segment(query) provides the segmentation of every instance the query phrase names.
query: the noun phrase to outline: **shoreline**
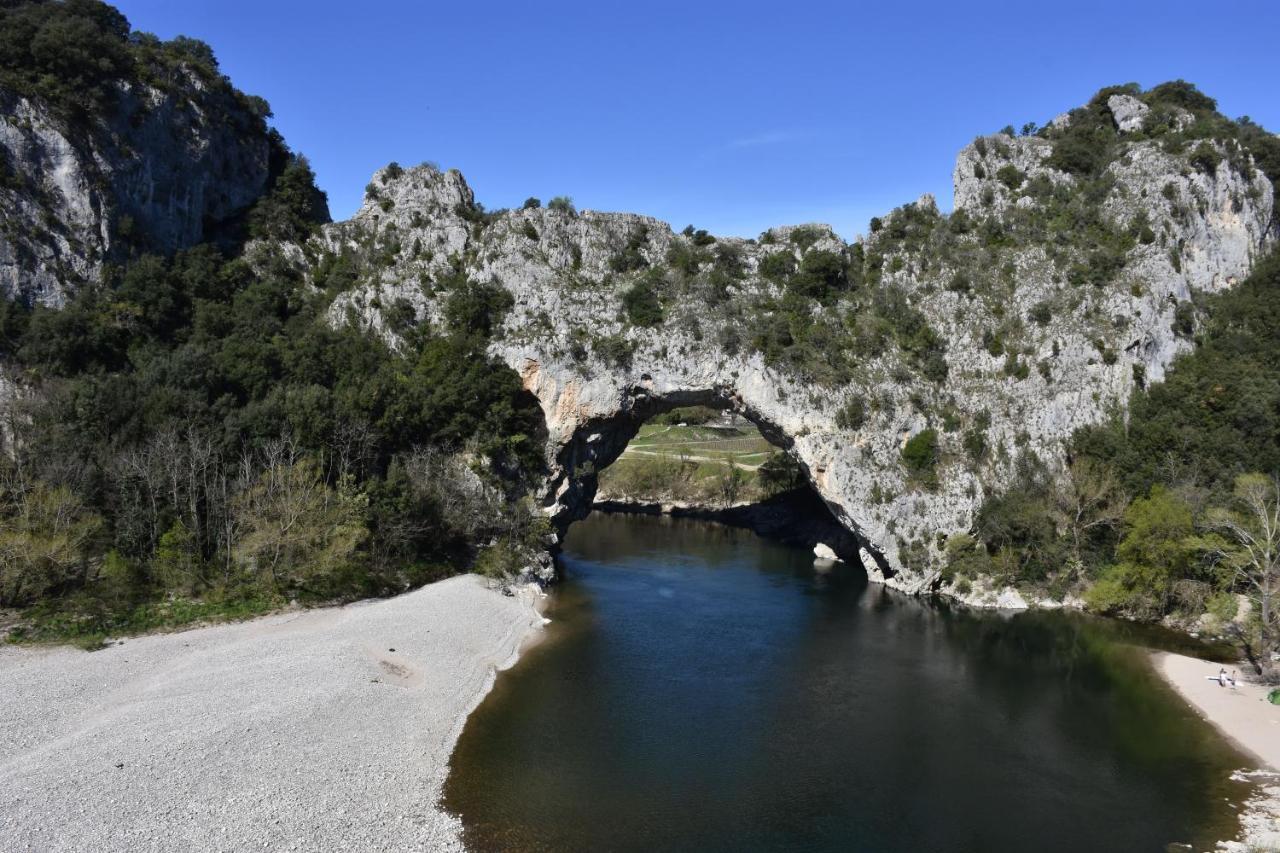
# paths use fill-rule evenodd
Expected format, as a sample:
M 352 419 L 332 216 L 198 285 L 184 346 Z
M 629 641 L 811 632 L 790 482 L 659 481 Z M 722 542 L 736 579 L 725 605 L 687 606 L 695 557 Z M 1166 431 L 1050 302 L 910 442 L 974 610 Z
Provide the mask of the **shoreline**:
M 286 610 L 239 622 L 127 638 L 95 653 L 64 646 L 0 646 L 0 679 L 12 688 L 0 694 L 0 847 L 18 850 L 141 850 L 185 846 L 337 846 L 357 850 L 404 846 L 463 851 L 461 818 L 445 810 L 441 800 L 456 745 L 471 715 L 491 692 L 499 676 L 545 638 L 547 596 L 532 586 L 514 587 L 514 596 L 502 596 L 476 575 L 453 577 L 396 597 L 302 611 Z M 1265 702 L 1266 689 L 1252 683 L 1226 689 L 1207 679 L 1221 664 L 1158 650 L 1148 655 L 1153 669 L 1185 703 L 1253 762 L 1232 777 L 1258 786 L 1241 811 L 1239 837 L 1217 846 L 1232 853 L 1280 850 L 1280 707 Z
M 1218 849 L 1233 852 L 1280 850 L 1280 707 L 1265 702 L 1266 689 L 1260 685 L 1242 682 L 1237 688 L 1223 687 L 1207 678 L 1217 674 L 1222 664 L 1167 652 L 1151 652 L 1150 658 L 1153 669 L 1184 702 L 1256 765 L 1239 771 L 1232 777 L 1244 781 L 1254 781 L 1258 787 L 1240 812 L 1240 835 L 1236 840 L 1219 842 Z
M 504 597 L 477 576 L 465 574 L 393 598 L 269 615 L 247 621 L 130 638 L 93 653 L 69 647 L 0 647 L 0 826 L 0 848 L 16 850 L 115 850 L 303 848 L 462 850 L 461 821 L 439 803 L 454 747 L 469 717 L 497 680 L 542 635 L 541 597 L 528 588 Z
M 622 496 L 597 498 L 591 510 L 610 514 L 630 514 L 703 520 L 752 531 L 763 538 L 808 550 L 820 545 L 827 547 L 843 562 L 861 567 L 870 581 L 909 596 L 920 597 L 938 596 L 956 604 L 983 611 L 1084 610 L 1084 602 L 1073 595 L 1057 600 L 1009 587 L 991 586 L 987 578 L 976 579 L 970 592 L 961 593 L 954 585 L 946 586 L 937 581 L 929 586 L 905 585 L 883 572 L 853 533 L 839 523 L 811 489 L 803 487 L 757 502 L 718 508 L 672 501 L 643 501 Z
M 672 501 L 642 501 L 623 496 L 597 497 L 591 511 L 612 514 L 628 514 L 682 518 L 712 522 L 751 531 L 764 538 L 807 549 L 821 543 L 833 549 L 845 562 L 860 564 L 859 544 L 855 536 L 841 525 L 812 490 L 806 487 L 781 493 L 757 502 L 747 502 L 725 507 L 715 507 Z

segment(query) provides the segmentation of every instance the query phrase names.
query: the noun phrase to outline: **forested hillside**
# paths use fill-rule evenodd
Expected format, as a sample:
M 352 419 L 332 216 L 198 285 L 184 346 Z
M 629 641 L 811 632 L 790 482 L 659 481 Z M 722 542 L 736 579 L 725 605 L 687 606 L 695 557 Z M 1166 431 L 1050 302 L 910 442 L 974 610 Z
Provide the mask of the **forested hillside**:
M 305 159 L 291 156 L 276 137 L 281 160 L 265 193 L 246 212 L 240 234 L 164 255 L 150 253 L 146 233 L 129 234 L 128 248 L 57 308 L 18 298 L 0 303 L 6 453 L 0 464 L 0 607 L 32 608 L 33 630 L 87 636 L 273 607 L 292 598 L 320 600 L 390 593 L 474 565 L 500 574 L 517 569 L 538 529 L 516 501 L 524 469 L 540 466 L 540 415 L 515 374 L 486 355 L 483 331 L 464 323 L 392 349 L 374 334 L 325 322 L 330 293 L 310 287 L 273 252 L 274 241 L 305 238 L 328 214 Z M 184 38 L 167 43 L 129 29 L 123 18 L 102 3 L 20 3 L 0 10 L 0 85 L 52 104 L 70 128 L 111 118 L 125 90 L 153 78 L 181 92 L 191 76 L 224 87 L 265 116 L 266 103 L 230 88 L 207 45 Z M 261 240 L 251 262 L 242 243 L 248 236 Z

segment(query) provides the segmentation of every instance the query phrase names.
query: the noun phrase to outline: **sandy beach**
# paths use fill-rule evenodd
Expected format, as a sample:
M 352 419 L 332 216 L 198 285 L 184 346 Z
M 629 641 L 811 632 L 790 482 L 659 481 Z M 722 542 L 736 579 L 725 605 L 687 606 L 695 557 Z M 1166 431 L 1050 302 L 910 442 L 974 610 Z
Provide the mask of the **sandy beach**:
M 1217 675 L 1223 665 L 1194 658 L 1168 653 L 1155 653 L 1155 668 L 1168 682 L 1201 716 L 1257 761 L 1255 768 L 1242 768 L 1242 773 L 1263 783 L 1260 793 L 1250 801 L 1242 819 L 1242 838 L 1220 845 L 1224 850 L 1280 850 L 1280 707 L 1266 702 L 1266 689 L 1258 685 L 1241 682 L 1237 688 L 1223 687 L 1208 677 Z
M 230 850 L 234 849 L 460 850 L 460 823 L 437 806 L 449 758 L 467 716 L 543 623 L 531 593 L 505 598 L 474 576 L 462 575 L 393 599 L 269 616 L 243 623 L 134 638 L 93 653 L 70 648 L 0 647 L 0 849 L 49 851 Z

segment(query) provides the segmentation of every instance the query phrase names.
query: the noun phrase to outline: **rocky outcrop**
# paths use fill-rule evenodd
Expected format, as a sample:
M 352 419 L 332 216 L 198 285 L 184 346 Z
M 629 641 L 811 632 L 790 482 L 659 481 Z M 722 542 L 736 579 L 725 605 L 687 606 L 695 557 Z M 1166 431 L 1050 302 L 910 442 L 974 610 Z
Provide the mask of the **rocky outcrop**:
M 99 280 L 105 262 L 119 258 L 127 246 L 166 254 L 211 238 L 220 226 L 240 215 L 262 195 L 268 185 L 271 145 L 264 120 L 227 87 L 210 85 L 194 71 L 167 89 L 120 84 L 114 106 L 107 115 L 90 120 L 66 118 L 42 102 L 0 88 L 0 291 L 6 298 L 58 307 L 81 285 Z
M 367 282 L 334 300 L 332 321 L 368 324 L 395 338 L 384 317 L 393 303 L 425 323 L 443 323 L 440 281 L 457 274 L 502 285 L 515 302 L 490 348 L 519 373 L 546 416 L 548 473 L 537 498 L 548 513 L 563 524 L 586 513 L 593 502 L 597 471 L 615 460 L 645 418 L 679 405 L 708 404 L 739 411 L 802 465 L 814 489 L 857 544 L 839 555 L 863 563 L 872 577 L 909 592 L 936 587 L 945 535 L 968 529 L 984 496 L 1010 482 L 1020 457 L 1029 453 L 1061 472 L 1064 444 L 1074 430 L 1124 406 L 1136 383 L 1160 379 L 1174 357 L 1191 346 L 1176 314 L 1196 293 L 1230 287 L 1274 241 L 1272 185 L 1261 174 L 1222 163 L 1212 171 L 1197 170 L 1151 141 L 1127 142 L 1107 170 L 1106 196 L 1092 207 L 1111 234 L 1126 235 L 1105 278 L 1092 272 L 1097 253 L 1088 240 L 1068 246 L 1044 219 L 1054 187 L 1074 193 L 1077 178 L 1048 166 L 1049 141 L 999 134 L 964 148 L 956 162 L 954 214 L 943 217 L 928 198 L 896 214 L 921 223 L 926 235 L 913 244 L 890 222 L 858 245 L 846 245 L 826 228 L 776 228 L 756 240 L 721 238 L 713 248 L 739 259 L 740 276 L 718 284 L 709 254 L 664 294 L 664 320 L 656 329 L 629 324 L 621 297 L 641 277 L 669 267 L 669 252 L 689 252 L 699 238 L 643 216 L 534 208 L 481 215 L 461 175 L 429 166 L 381 170 L 355 219 L 327 227 L 308 253 L 360 252 L 388 259 Z M 848 380 L 820 383 L 750 347 L 750 323 L 767 322 L 783 289 L 761 272 L 767 257 L 786 252 L 801 262 L 813 251 L 877 257 L 880 280 L 863 288 L 900 293 L 945 345 L 946 380 L 924 379 L 900 349 L 860 354 Z M 939 461 L 933 482 L 922 484 L 903 466 L 902 449 L 909 437 L 936 429 Z M 849 328 L 872 303 L 855 295 L 835 304 L 811 305 L 813 323 Z M 992 245 L 984 233 L 1046 235 Z M 976 433 L 986 450 L 974 454 L 967 439 Z M 1116 113 L 1127 128 L 1137 111 Z
M 1002 169 L 1012 169 L 1025 181 L 1040 177 L 1056 184 L 1070 184 L 1070 176 L 1050 168 L 1045 163 L 1052 150 L 1052 144 L 1047 140 L 1032 136 L 1017 137 L 1001 133 L 978 138 L 959 152 L 953 172 L 954 202 L 955 209 L 980 210 L 999 210 L 1015 203 L 1021 197 L 1014 187 L 1009 186 Z
M 1125 133 L 1138 131 L 1142 129 L 1143 123 L 1150 111 L 1147 105 L 1135 97 L 1123 94 L 1117 94 L 1109 97 L 1107 101 L 1107 105 L 1111 112 L 1118 130 Z

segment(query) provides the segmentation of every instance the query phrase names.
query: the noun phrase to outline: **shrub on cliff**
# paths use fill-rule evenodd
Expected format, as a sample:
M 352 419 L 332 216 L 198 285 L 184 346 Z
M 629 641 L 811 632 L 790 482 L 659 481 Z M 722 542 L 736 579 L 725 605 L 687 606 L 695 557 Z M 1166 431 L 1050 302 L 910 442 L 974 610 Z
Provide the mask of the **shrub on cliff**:
M 444 303 L 444 313 L 446 321 L 452 330 L 466 334 L 473 334 L 485 338 L 491 337 L 499 330 L 506 315 L 514 304 L 514 299 L 509 291 L 495 282 L 476 282 L 463 278 L 452 283 Z
M 805 254 L 796 273 L 790 277 L 787 283 L 788 288 L 804 297 L 813 299 L 824 305 L 830 305 L 848 288 L 849 278 L 845 261 L 839 254 L 830 251 L 814 250 Z
M 835 423 L 838 428 L 843 429 L 857 430 L 862 428 L 867 419 L 867 408 L 864 400 L 860 397 L 852 397 L 836 412 Z
M 626 243 L 621 250 L 614 254 L 609 260 L 609 267 L 613 272 L 622 273 L 643 269 L 650 265 L 642 251 L 643 247 L 648 243 L 648 229 L 645 225 L 634 229 L 629 235 Z
M 926 488 L 936 487 L 936 469 L 939 459 L 939 444 L 937 431 L 930 427 L 912 436 L 904 445 L 901 451 L 901 458 L 911 481 Z
M 759 272 L 764 277 L 776 281 L 783 281 L 795 271 L 797 263 L 794 254 L 789 251 L 778 251 L 766 255 L 759 263 Z
M 301 156 L 290 156 L 288 162 L 266 195 L 258 201 L 250 213 L 248 222 L 250 236 L 257 239 L 301 242 L 311 235 L 317 227 L 330 221 L 327 196 L 316 184 L 314 174 L 307 159 Z
M 622 304 L 626 319 L 630 324 L 644 328 L 655 327 L 662 324 L 664 314 L 662 304 L 653 282 L 646 276 L 622 293 Z
M 553 211 L 570 215 L 576 215 L 577 211 L 572 199 L 567 196 L 555 196 L 547 204 L 547 209 Z

